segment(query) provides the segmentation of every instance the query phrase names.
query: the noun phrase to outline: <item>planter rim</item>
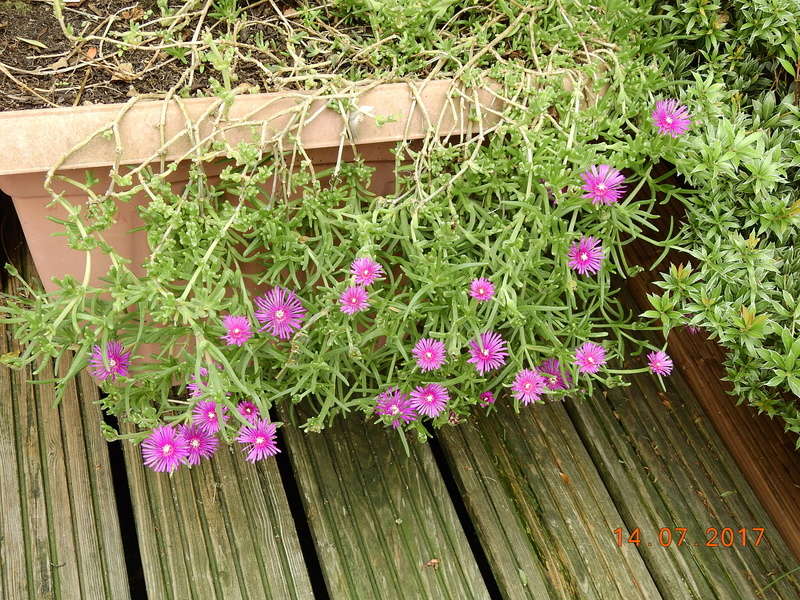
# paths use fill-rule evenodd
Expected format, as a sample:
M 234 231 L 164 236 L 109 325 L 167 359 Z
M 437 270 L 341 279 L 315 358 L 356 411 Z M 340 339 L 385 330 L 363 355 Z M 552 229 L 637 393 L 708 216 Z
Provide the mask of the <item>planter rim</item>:
M 469 88 L 454 80 L 446 79 L 382 84 L 366 84 L 342 95 L 328 93 L 309 100 L 315 91 L 291 91 L 236 95 L 225 119 L 218 122 L 226 128 L 221 134 L 214 123 L 221 116 L 217 97 L 161 100 L 14 111 L 0 113 L 0 137 L 4 142 L 4 151 L 0 156 L 0 176 L 46 172 L 57 165 L 59 169 L 79 169 L 112 166 L 117 158 L 120 165 L 140 164 L 150 159 L 172 161 L 186 156 L 193 147 L 185 131 L 190 123 L 201 139 L 222 136 L 228 143 L 260 139 L 263 145 L 288 127 L 297 127 L 296 106 L 308 102 L 306 121 L 299 133 L 299 145 L 306 149 L 336 147 L 342 144 L 367 144 L 424 138 L 435 130 L 441 136 L 475 133 L 480 126 L 469 117 L 473 109 L 481 113 L 483 128 L 496 124 L 500 118 L 501 99 L 487 87 Z M 359 108 L 347 119 L 325 104 L 333 97 L 352 98 Z M 109 128 L 118 117 L 118 147 L 113 137 L 97 136 L 59 165 L 60 158 L 92 135 Z M 280 138 L 283 150 L 291 150 L 295 142 L 284 133 Z M 396 118 L 378 127 L 374 117 Z M 157 154 L 165 140 L 170 142 L 162 156 Z M 260 134 L 254 138 L 254 127 L 260 128 Z M 126 106 L 128 111 L 119 118 Z

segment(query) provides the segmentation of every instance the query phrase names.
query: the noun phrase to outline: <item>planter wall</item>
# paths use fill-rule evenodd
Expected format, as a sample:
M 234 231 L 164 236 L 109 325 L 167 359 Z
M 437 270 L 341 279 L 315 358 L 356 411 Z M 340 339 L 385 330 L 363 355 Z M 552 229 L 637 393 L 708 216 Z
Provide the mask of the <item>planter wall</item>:
M 57 172 L 82 182 L 86 169 L 100 180 L 96 189 L 103 190 L 109 185 L 108 170 L 117 162 L 122 165 L 179 161 L 190 155 L 192 143 L 185 131 L 188 122 L 196 140 L 216 135 L 231 143 L 260 139 L 262 144 L 298 124 L 296 106 L 305 104 L 308 110 L 298 140 L 319 170 L 335 165 L 345 135 L 343 160 L 351 159 L 350 139 L 358 148 L 358 153 L 376 170 L 371 187 L 377 195 L 393 192 L 395 160 L 390 151 L 399 140 L 419 140 L 436 131 L 441 136 L 473 134 L 479 129 L 469 114 L 481 113 L 481 128 L 497 124 L 501 102 L 490 90 L 466 90 L 449 80 L 411 84 L 402 83 L 371 86 L 356 94 L 357 105 L 365 114 L 351 113 L 349 120 L 326 106 L 326 99 L 311 100 L 308 95 L 298 92 L 237 96 L 224 120 L 220 120 L 218 99 L 191 99 L 0 113 L 0 136 L 4 141 L 5 154 L 0 159 L 0 190 L 11 196 L 39 274 L 47 291 L 57 289 L 51 278 L 72 275 L 80 281 L 83 277 L 86 253 L 69 249 L 64 238 L 54 236 L 64 228 L 47 217 L 63 218 L 65 214 L 61 206 L 47 207 L 52 198 L 44 187 L 48 171 L 58 168 Z M 143 276 L 141 265 L 149 254 L 145 232 L 130 231 L 141 225 L 136 208 L 149 200 L 141 195 L 128 203 L 118 203 L 116 222 L 103 236 L 123 256 L 132 260 L 131 270 Z M 99 285 L 111 262 L 101 251 L 93 251 L 91 285 Z M 96 136 L 59 165 L 60 157 L 116 121 L 118 138 Z M 63 192 L 74 205 L 87 201 L 74 186 L 54 182 L 54 190 Z M 292 138 L 288 133 L 278 138 L 282 150 L 292 150 Z M 372 115 L 397 119 L 379 127 Z M 179 170 L 170 177 L 174 184 L 186 180 Z M 165 141 L 169 144 L 163 157 L 156 153 Z

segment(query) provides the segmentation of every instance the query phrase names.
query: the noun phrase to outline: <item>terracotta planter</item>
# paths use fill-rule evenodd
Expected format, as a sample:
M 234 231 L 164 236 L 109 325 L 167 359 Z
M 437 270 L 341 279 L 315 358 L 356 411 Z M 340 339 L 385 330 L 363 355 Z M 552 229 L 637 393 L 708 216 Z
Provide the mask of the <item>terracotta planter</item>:
M 311 99 L 309 95 L 297 92 L 237 96 L 223 119 L 218 99 L 200 99 L 142 102 L 131 105 L 103 105 L 0 113 L 0 136 L 5 148 L 0 160 L 0 189 L 12 198 L 36 266 L 47 291 L 57 289 L 51 278 L 70 274 L 80 281 L 83 277 L 87 253 L 70 249 L 63 237 L 54 237 L 64 228 L 47 217 L 63 218 L 66 212 L 59 206 L 47 207 L 52 198 L 44 187 L 48 172 L 54 171 L 82 182 L 87 169 L 99 180 L 98 189 L 105 189 L 109 183 L 108 171 L 116 161 L 122 165 L 179 161 L 190 155 L 192 142 L 184 130 L 190 123 L 197 139 L 222 136 L 229 142 L 252 141 L 258 131 L 262 144 L 296 124 L 298 105 L 307 107 L 298 143 L 307 151 L 317 169 L 335 165 L 342 146 L 343 159 L 352 158 L 351 140 L 360 155 L 376 169 L 371 190 L 381 195 L 393 192 L 395 159 L 390 151 L 399 140 L 422 139 L 434 130 L 441 136 L 472 134 L 479 128 L 469 117 L 472 110 L 481 112 L 483 129 L 498 122 L 501 102 L 490 90 L 466 90 L 449 80 L 411 84 L 401 83 L 377 85 L 348 96 L 360 107 L 346 118 L 326 106 L 328 99 Z M 136 208 L 149 200 L 143 196 L 126 203 L 118 203 L 116 221 L 103 237 L 123 256 L 132 260 L 131 270 L 143 276 L 142 264 L 149 254 L 145 231 L 130 231 L 141 225 Z M 101 251 L 93 251 L 90 284 L 99 285 L 111 262 Z M 55 182 L 52 188 L 65 194 L 72 204 L 84 204 L 87 198 L 76 188 Z M 118 139 L 94 135 L 116 122 Z M 281 150 L 293 148 L 290 135 L 280 135 Z M 61 163 L 59 158 L 89 139 L 93 138 Z M 379 126 L 374 117 L 394 117 L 394 121 Z M 170 176 L 173 183 L 181 183 L 181 170 Z M 167 141 L 166 151 L 160 157 L 158 152 Z

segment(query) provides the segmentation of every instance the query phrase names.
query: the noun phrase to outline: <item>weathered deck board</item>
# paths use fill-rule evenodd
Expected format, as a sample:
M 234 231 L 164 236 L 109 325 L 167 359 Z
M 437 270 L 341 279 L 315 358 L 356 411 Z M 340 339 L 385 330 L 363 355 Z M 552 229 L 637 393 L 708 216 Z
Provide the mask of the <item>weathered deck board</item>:
M 3 508 L 0 512 L 0 539 L 2 543 L 0 554 L 0 590 L 3 598 L 29 598 L 29 579 L 26 569 L 28 558 L 26 547 L 27 529 L 23 516 L 25 504 L 21 496 L 25 472 L 22 466 L 22 446 L 18 441 L 17 432 L 19 428 L 16 417 L 17 399 L 12 391 L 19 383 L 8 369 L 1 369 L 0 374 L 0 502 Z M 6 331 L 0 337 L 0 352 L 8 352 Z
M 562 405 L 550 404 L 546 406 L 521 407 L 519 415 L 509 406 L 499 405 L 495 414 L 452 428 L 443 428 L 438 435 L 502 592 L 507 598 L 604 600 L 609 598 L 654 600 L 661 597 L 635 547 L 616 547 L 610 532 L 622 524 L 622 520 Z
M 648 375 L 635 376 L 631 387 L 598 394 L 590 401 L 568 403 L 568 408 L 624 520 L 620 525 L 627 531 L 639 528 L 641 533 L 639 550 L 664 598 L 678 600 L 699 600 L 753 598 L 795 599 L 800 597 L 800 572 L 785 578 L 761 594 L 760 590 L 797 566 L 797 562 L 778 533 L 696 399 L 679 374 L 675 373 L 666 381 L 667 393 L 659 392 L 655 379 Z M 740 529 L 748 528 L 748 545 L 742 546 L 736 540 L 732 547 L 705 547 L 708 527 Z M 688 528 L 684 544 L 661 547 L 658 536 L 660 528 Z M 766 541 L 757 547 L 752 547 L 752 527 L 766 527 Z
M 95 385 L 85 377 L 69 387 L 61 404 L 54 407 L 54 389 L 49 385 L 34 386 L 27 382 L 32 378 L 30 369 L 14 372 L 2 367 L 0 375 L 0 499 L 2 506 L 0 513 L 0 590 L 6 599 L 97 598 L 123 599 L 130 597 L 110 471 L 108 451 L 99 428 L 100 414 Z M 29 256 L 20 246 L 14 256 L 8 257 L 28 277 L 34 276 Z M 18 350 L 9 330 L 0 328 L 0 353 Z M 36 379 L 52 378 L 52 370 L 49 365 Z M 18 292 L 12 280 L 6 288 L 9 293 Z
M 749 406 L 735 406 L 736 398 L 728 393 L 731 384 L 721 380 L 725 373 L 722 363 L 726 354 L 714 341 L 708 341 L 703 334 L 693 335 L 681 330 L 672 330 L 669 339 L 669 351 L 717 432 L 767 512 L 798 559 L 800 559 L 800 511 L 795 507 L 800 507 L 800 454 L 795 446 L 797 436 L 784 432 L 782 419 L 772 419 Z M 651 282 L 662 279 L 657 272 L 649 271 L 649 267 L 661 252 L 659 248 L 638 239 L 625 247 L 625 253 L 630 263 L 646 266 L 646 270 L 626 283 L 638 306 L 639 312 L 651 309 L 645 294 L 664 292 Z M 661 217 L 657 224 L 656 240 L 673 230 L 668 219 L 682 220 L 685 211 L 680 202 L 674 199 L 660 208 Z M 674 253 L 658 267 L 658 271 L 666 271 L 671 263 L 692 262 L 688 256 Z
M 409 441 L 411 455 L 407 457 L 396 432 L 386 431 L 380 426 L 361 422 L 358 415 L 351 415 L 320 434 L 306 434 L 291 425 L 285 428 L 285 436 L 329 593 L 335 599 L 418 599 L 457 600 L 489 598 L 487 590 L 429 447 Z
M 305 600 L 313 597 L 311 587 L 291 514 L 275 461 L 266 460 L 254 465 L 246 463 L 238 450 L 222 445 L 213 459 L 191 469 L 183 467 L 171 476 L 152 472 L 143 467 L 139 445 L 125 444 L 125 457 L 149 600 L 216 599 L 220 600 L 247 599 Z

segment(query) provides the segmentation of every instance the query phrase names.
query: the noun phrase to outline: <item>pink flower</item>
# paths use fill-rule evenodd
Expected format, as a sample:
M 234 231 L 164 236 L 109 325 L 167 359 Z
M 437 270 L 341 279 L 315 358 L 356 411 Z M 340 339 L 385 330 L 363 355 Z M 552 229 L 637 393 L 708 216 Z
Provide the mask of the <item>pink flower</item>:
M 237 410 L 244 418 L 246 420 L 252 424 L 255 424 L 260 418 L 260 412 L 255 404 L 251 402 L 247 401 L 241 401 L 237 406 Z
M 444 409 L 449 399 L 449 394 L 447 389 L 442 385 L 433 383 L 424 386 L 420 386 L 411 392 L 411 405 L 418 413 L 433 418 L 439 415 Z
M 249 319 L 244 316 L 234 316 L 228 315 L 223 318 L 223 325 L 226 330 L 226 334 L 220 338 L 226 341 L 227 345 L 235 345 L 240 346 L 246 343 L 249 338 L 253 335 Z
M 512 390 L 514 397 L 522 401 L 525 405 L 541 400 L 541 395 L 547 388 L 547 379 L 537 371 L 528 369 L 524 369 L 517 373 L 515 380 L 512 385 Z
M 370 258 L 365 257 L 354 260 L 350 267 L 350 271 L 354 276 L 355 283 L 362 286 L 366 286 L 381 278 L 384 272 L 382 266 Z
M 469 295 L 473 298 L 479 301 L 487 301 L 493 298 L 495 289 L 491 281 L 483 278 L 478 278 L 471 281 Z
M 701 327 L 694 325 L 690 324 L 686 324 L 684 327 L 688 333 L 693 334 L 697 334 L 703 331 Z M 683 315 L 684 321 L 689 321 L 691 317 L 690 315 Z
M 340 310 L 346 314 L 351 315 L 369 308 L 368 295 L 366 289 L 360 286 L 351 286 L 344 291 L 339 298 Z
M 184 439 L 187 445 L 187 464 L 192 465 L 199 464 L 201 458 L 210 458 L 216 451 L 219 443 L 217 438 L 211 433 L 196 425 L 182 425 L 180 428 L 180 434 Z
M 242 428 L 235 440 L 244 445 L 247 452 L 246 460 L 253 463 L 274 455 L 281 451 L 277 446 L 276 435 L 277 426 L 265 420 L 258 419 L 252 426 Z
M 660 134 L 665 134 L 675 138 L 687 132 L 691 123 L 688 112 L 688 108 L 683 105 L 679 105 L 677 100 L 672 99 L 661 101 L 657 101 L 656 106 L 651 115 L 653 125 L 658 128 Z
M 379 395 L 376 402 L 375 413 L 384 417 L 388 417 L 391 421 L 391 426 L 396 429 L 401 425 L 416 420 L 417 416 L 412 406 L 408 395 L 402 392 L 397 387 L 391 387 Z
M 506 351 L 506 343 L 499 334 L 489 331 L 480 335 L 478 340 L 469 341 L 471 358 L 467 362 L 475 365 L 477 371 L 482 375 L 486 372 L 496 369 L 505 364 L 508 353 Z
M 495 403 L 496 399 L 494 395 L 491 391 L 486 391 L 479 394 L 480 404 L 481 407 L 486 407 Z
M 571 246 L 568 252 L 568 266 L 582 275 L 589 273 L 595 274 L 599 271 L 604 257 L 601 241 L 593 237 L 582 237 L 579 241 Z
M 225 423 L 229 418 L 227 406 L 219 405 L 213 401 L 201 401 L 196 404 L 192 412 L 193 416 L 193 423 L 209 433 L 217 433 L 220 429 L 220 422 Z
M 259 309 L 255 314 L 257 321 L 265 324 L 259 331 L 268 330 L 270 334 L 281 339 L 288 339 L 295 330 L 300 328 L 300 323 L 307 313 L 300 300 L 294 292 L 276 286 L 262 297 L 256 297 L 255 302 Z
M 101 350 L 100 346 L 93 346 L 92 356 L 89 362 L 90 369 L 91 374 L 96 378 L 103 381 L 110 379 L 113 383 L 117 376 L 127 376 L 130 362 L 130 352 L 125 352 L 122 344 L 116 341 L 110 341 L 105 346 L 105 351 Z
M 567 389 L 572 383 L 572 379 L 569 373 L 562 372 L 559 359 L 551 358 L 542 362 L 538 369 L 538 371 L 545 375 L 547 382 L 547 387 L 552 390 L 560 390 Z
M 417 365 L 423 373 L 424 372 L 439 369 L 445 362 L 445 346 L 443 342 L 428 338 L 423 338 L 418 341 L 412 350 L 412 354 L 417 361 Z
M 669 375 L 673 369 L 673 361 L 665 352 L 661 351 L 647 353 L 648 365 L 651 373 L 659 375 Z
M 145 466 L 157 472 L 174 472 L 188 456 L 188 446 L 186 441 L 172 425 L 166 425 L 153 429 L 150 436 L 142 442 L 142 453 Z
M 590 342 L 585 342 L 575 351 L 575 363 L 580 373 L 596 373 L 599 369 L 606 361 L 605 349 L 601 346 Z
M 593 205 L 603 204 L 609 205 L 618 201 L 625 191 L 625 187 L 622 183 L 626 180 L 620 171 L 608 165 L 602 164 L 600 165 L 593 165 L 586 171 L 580 174 L 584 182 L 582 188 L 586 193 L 581 197 L 591 199 Z
M 199 381 L 193 373 L 191 376 L 191 382 L 187 384 L 187 388 L 190 392 L 190 397 L 201 397 L 205 392 L 206 382 L 201 379 Z M 200 377 L 206 377 L 208 374 L 208 370 L 204 367 L 200 367 L 199 371 Z

